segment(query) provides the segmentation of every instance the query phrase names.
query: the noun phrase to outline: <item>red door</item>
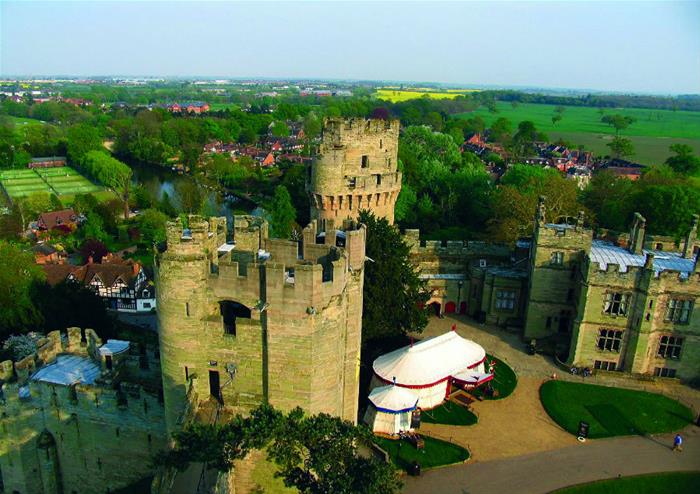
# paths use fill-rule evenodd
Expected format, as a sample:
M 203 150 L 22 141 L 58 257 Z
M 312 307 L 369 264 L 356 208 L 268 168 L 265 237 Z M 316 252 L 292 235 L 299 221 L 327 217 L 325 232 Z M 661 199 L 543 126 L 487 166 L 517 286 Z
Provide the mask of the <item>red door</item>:
M 462 301 L 460 305 L 460 309 L 459 313 L 462 314 L 466 314 L 467 312 L 467 303 L 466 301 Z
M 445 306 L 445 313 L 452 314 L 450 313 L 455 313 L 456 309 L 456 305 L 455 302 L 451 301 L 448 301 Z

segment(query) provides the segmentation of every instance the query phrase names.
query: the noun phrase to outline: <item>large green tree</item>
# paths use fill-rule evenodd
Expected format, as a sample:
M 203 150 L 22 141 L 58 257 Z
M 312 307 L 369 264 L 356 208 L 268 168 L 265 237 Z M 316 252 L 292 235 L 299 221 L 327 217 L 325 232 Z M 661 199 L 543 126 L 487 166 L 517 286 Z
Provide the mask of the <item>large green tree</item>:
M 296 223 L 296 211 L 292 203 L 290 193 L 284 185 L 280 185 L 275 188 L 274 197 L 267 206 L 270 217 L 270 226 L 273 235 L 279 238 L 289 238 L 291 235 Z
M 0 341 L 14 332 L 23 333 L 34 329 L 42 323 L 42 315 L 33 302 L 34 291 L 37 285 L 43 282 L 45 275 L 41 267 L 35 263 L 32 254 L 20 249 L 17 245 L 4 241 L 0 241 L 0 292 Z
M 700 157 L 694 154 L 692 147 L 686 144 L 672 144 L 669 149 L 675 154 L 668 158 L 665 163 L 671 167 L 675 172 L 686 175 L 697 175 L 700 171 Z
M 606 144 L 610 149 L 612 154 L 615 158 L 623 158 L 628 157 L 634 155 L 634 147 L 630 139 L 617 136 L 615 136 L 612 141 Z
M 282 478 L 286 486 L 295 488 L 305 494 L 390 494 L 398 492 L 401 485 L 395 469 L 391 465 L 359 453 L 358 447 L 370 445 L 372 436 L 368 429 L 326 414 L 308 416 L 298 407 L 286 415 L 264 404 L 251 411 L 248 417 L 236 416 L 229 422 L 223 425 L 193 424 L 174 434 L 175 446 L 171 451 L 158 457 L 158 463 L 184 471 L 191 462 L 199 462 L 221 471 L 228 471 L 234 468 L 234 461 L 243 459 L 253 450 L 266 450 L 268 459 L 278 466 L 277 476 Z
M 409 332 L 421 332 L 427 323 L 427 314 L 423 306 L 429 298 L 426 283 L 420 279 L 409 258 L 410 250 L 397 228 L 389 224 L 385 218 L 378 218 L 372 213 L 366 210 L 360 212 L 359 221 L 367 226 L 366 254 L 368 258 L 365 264 L 363 315 L 363 341 L 365 345 L 370 340 L 404 335 Z

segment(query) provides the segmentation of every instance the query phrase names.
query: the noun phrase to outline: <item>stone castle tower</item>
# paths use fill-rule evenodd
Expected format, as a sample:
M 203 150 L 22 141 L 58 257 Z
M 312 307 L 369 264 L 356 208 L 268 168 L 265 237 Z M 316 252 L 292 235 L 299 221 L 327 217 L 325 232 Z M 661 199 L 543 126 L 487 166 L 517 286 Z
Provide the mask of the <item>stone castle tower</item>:
M 394 220 L 394 207 L 401 188 L 402 174 L 397 171 L 398 154 L 399 120 L 379 120 L 330 118 L 325 121 L 319 155 L 312 165 L 307 186 L 311 202 L 311 218 L 317 220 L 322 229 L 328 227 L 326 220 L 334 220 L 337 225 L 346 219 L 357 219 L 360 210 L 369 209 L 378 216 L 387 218 L 391 224 Z
M 226 218 L 204 218 L 192 216 L 186 229 L 179 220 L 167 225 L 167 249 L 156 258 L 161 356 L 167 428 L 170 433 L 179 428 L 186 413 L 207 399 L 217 401 L 230 413 L 244 412 L 264 401 L 285 411 L 299 405 L 309 413 L 325 412 L 355 422 L 357 417 L 366 228 L 347 221 L 343 231 L 332 229 L 320 235 L 315 221 L 305 228 L 301 242 L 268 238 L 268 224 L 263 219 L 250 216 L 235 216 L 233 228 L 233 244 L 226 242 Z

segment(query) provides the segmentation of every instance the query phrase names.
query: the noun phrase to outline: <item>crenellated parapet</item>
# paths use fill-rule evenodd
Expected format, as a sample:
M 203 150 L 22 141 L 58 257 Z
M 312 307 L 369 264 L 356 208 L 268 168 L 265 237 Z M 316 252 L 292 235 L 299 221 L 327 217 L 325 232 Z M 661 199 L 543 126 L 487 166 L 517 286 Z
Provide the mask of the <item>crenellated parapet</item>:
M 323 223 L 332 220 L 339 222 L 347 218 L 356 219 L 360 210 L 366 209 L 374 212 L 377 216 L 386 218 L 393 224 L 395 204 L 401 189 L 402 175 L 398 170 L 399 120 L 347 119 L 332 118 L 325 120 L 318 157 L 312 162 L 307 184 L 311 205 L 311 219 L 318 219 L 323 227 L 328 227 Z

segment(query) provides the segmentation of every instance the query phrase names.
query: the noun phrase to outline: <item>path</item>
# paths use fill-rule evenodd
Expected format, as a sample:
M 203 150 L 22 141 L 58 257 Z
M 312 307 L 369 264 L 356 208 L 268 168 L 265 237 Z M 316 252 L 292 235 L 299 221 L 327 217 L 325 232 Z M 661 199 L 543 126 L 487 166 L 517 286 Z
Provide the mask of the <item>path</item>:
M 616 477 L 668 471 L 700 471 L 700 428 L 691 425 L 684 431 L 685 445 L 683 453 L 670 451 L 673 434 L 669 434 L 650 437 L 635 436 L 596 440 L 559 449 L 506 459 L 441 468 L 424 473 L 422 477 L 405 477 L 404 493 L 459 494 L 504 493 L 511 492 L 521 494 L 542 494 L 571 485 Z

